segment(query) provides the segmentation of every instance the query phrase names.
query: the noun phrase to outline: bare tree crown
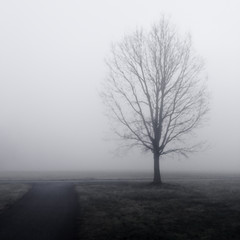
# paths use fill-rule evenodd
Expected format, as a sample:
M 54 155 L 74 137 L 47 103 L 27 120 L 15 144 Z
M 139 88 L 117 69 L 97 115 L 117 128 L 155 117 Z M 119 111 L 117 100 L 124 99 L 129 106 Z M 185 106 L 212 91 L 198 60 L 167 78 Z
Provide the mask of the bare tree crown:
M 106 87 L 103 94 L 106 105 L 108 106 L 115 119 L 121 126 L 116 129 L 116 133 L 122 138 L 132 141 L 132 145 L 139 145 L 160 155 L 171 153 L 179 153 L 184 154 L 192 150 L 194 146 L 187 146 L 184 142 L 188 133 L 192 133 L 195 128 L 201 123 L 208 109 L 206 89 L 201 78 L 201 72 L 203 68 L 203 62 L 195 53 L 192 48 L 190 37 L 180 38 L 174 27 L 163 17 L 159 23 L 153 26 L 151 30 L 147 32 L 140 30 L 131 35 L 125 37 L 122 42 L 115 45 L 112 49 L 111 57 L 108 61 L 109 73 L 106 83 Z

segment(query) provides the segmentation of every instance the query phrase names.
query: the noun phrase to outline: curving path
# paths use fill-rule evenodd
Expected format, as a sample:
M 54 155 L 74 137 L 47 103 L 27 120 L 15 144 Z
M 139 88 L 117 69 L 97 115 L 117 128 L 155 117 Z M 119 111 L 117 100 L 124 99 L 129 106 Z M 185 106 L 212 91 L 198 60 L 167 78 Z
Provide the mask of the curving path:
M 34 183 L 32 188 L 25 196 L 9 209 L 4 212 L 0 217 L 0 240 L 14 240 L 18 239 L 25 240 L 73 240 L 77 239 L 77 197 L 75 192 L 73 183 L 59 182 L 47 182 L 43 183 Z

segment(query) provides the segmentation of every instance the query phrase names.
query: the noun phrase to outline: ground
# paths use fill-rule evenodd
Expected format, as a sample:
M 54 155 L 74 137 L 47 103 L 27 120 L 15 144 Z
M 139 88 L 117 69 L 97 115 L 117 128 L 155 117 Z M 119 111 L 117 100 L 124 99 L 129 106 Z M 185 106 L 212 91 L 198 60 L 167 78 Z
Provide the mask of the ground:
M 146 182 L 103 182 L 83 183 L 78 185 L 76 189 L 78 193 L 80 209 L 79 219 L 80 229 L 79 236 L 83 239 L 87 240 L 92 239 L 104 240 L 111 239 L 144 239 L 179 240 L 210 239 L 227 240 L 240 239 L 240 181 L 235 179 L 219 180 L 206 180 L 196 180 L 174 181 L 169 181 L 160 188 L 152 186 Z
M 24 195 L 30 188 L 31 187 L 30 184 L 14 183 L 0 183 L 0 213 L 5 209 L 9 207 L 10 206 Z
M 164 183 L 161 187 L 151 185 L 149 179 L 122 180 L 118 179 L 99 180 L 94 177 L 80 179 L 74 175 L 74 180 L 72 177 L 64 181 L 62 176 L 57 182 L 54 175 L 54 180 L 46 182 L 42 177 L 40 183 L 28 184 L 29 179 L 18 182 L 2 180 L 0 184 L 0 212 L 5 207 L 5 211 L 0 216 L 11 232 L 13 225 L 4 220 L 9 215 L 9 219 L 16 219 L 16 214 L 22 211 L 26 226 L 35 222 L 30 219 L 34 217 L 46 219 L 44 215 L 50 221 L 50 215 L 57 217 L 49 212 L 66 212 L 62 206 L 58 196 L 65 196 L 61 199 L 74 199 L 74 189 L 76 190 L 79 204 L 69 204 L 66 200 L 66 208 L 77 214 L 77 222 L 79 239 L 86 240 L 97 240 L 120 239 L 128 240 L 136 239 L 141 240 L 145 239 L 178 240 L 240 240 L 240 176 L 196 176 L 184 177 L 174 175 L 164 178 Z M 75 214 L 71 215 L 68 226 L 75 224 L 72 220 Z M 46 200 L 52 204 L 46 213 Z M 56 219 L 48 224 L 53 230 Z M 28 218 L 23 214 L 30 208 Z M 30 193 L 22 197 L 31 188 Z M 35 204 L 39 209 L 34 210 Z M 65 213 L 65 217 L 70 215 Z M 62 216 L 57 218 L 61 220 Z
M 21 239 L 28 240 L 77 240 L 77 211 L 78 207 L 77 198 L 73 183 L 64 181 L 42 181 L 33 183 L 30 191 L 22 198 L 0 215 L 0 240 L 17 240 Z

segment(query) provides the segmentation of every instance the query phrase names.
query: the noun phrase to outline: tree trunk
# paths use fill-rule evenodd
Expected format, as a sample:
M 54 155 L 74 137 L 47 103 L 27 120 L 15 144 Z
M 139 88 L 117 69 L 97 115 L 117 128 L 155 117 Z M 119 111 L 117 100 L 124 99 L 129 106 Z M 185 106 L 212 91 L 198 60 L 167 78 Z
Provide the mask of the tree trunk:
M 160 184 L 162 183 L 160 173 L 160 169 L 159 160 L 160 156 L 159 153 L 154 152 L 154 176 L 153 183 L 156 184 Z

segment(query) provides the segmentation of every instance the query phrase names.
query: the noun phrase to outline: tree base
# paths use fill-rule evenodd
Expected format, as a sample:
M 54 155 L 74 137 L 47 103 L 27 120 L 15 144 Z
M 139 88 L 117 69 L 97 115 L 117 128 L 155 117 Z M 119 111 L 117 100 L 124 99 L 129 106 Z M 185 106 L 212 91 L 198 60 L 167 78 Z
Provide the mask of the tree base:
M 162 181 L 154 181 L 149 184 L 152 186 L 161 187 L 163 185 Z

